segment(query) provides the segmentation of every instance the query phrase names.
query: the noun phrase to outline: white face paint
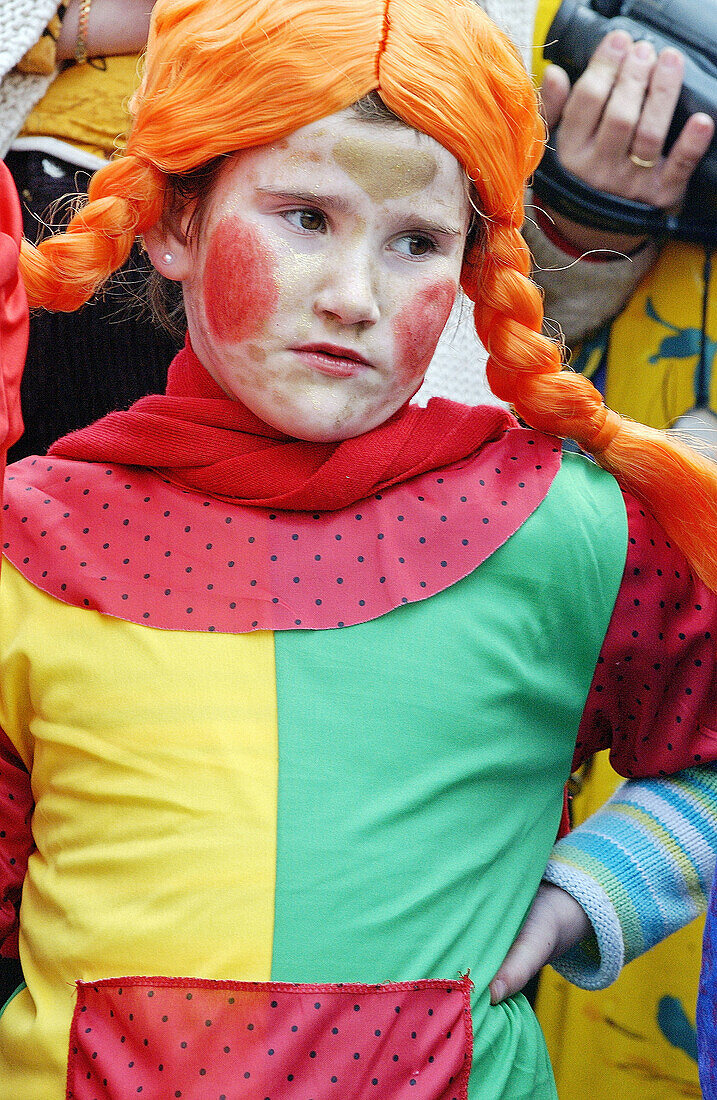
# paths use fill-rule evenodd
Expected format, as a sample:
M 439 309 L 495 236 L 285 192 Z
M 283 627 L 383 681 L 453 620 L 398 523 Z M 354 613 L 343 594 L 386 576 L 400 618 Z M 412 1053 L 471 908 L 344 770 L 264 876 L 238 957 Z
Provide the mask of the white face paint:
M 347 110 L 306 126 L 281 141 L 239 153 L 223 168 L 210 199 L 196 243 L 187 246 L 182 277 L 191 340 L 198 356 L 222 388 L 275 428 L 302 439 L 335 441 L 359 435 L 388 419 L 419 388 L 457 292 L 470 211 L 462 171 L 456 159 L 434 140 L 407 127 L 366 122 Z

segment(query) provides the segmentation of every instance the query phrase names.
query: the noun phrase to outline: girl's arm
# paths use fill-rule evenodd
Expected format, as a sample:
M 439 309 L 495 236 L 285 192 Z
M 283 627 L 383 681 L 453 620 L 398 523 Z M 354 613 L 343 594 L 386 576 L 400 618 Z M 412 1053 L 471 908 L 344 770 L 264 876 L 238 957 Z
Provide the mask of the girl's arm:
M 138 53 L 142 51 L 146 44 L 153 0 L 92 0 L 87 24 L 86 43 L 89 56 L 102 56 Z M 57 46 L 57 60 L 72 60 L 75 56 L 80 8 L 80 0 L 69 0 Z
M 717 858 L 717 768 L 702 766 L 668 778 L 626 782 L 600 810 L 555 845 L 538 894 L 519 935 L 490 986 L 494 1003 L 520 990 L 527 980 L 548 961 L 573 984 L 593 991 L 611 984 L 625 965 L 706 911 Z
M 521 931 L 491 986 L 494 1001 L 518 990 L 549 959 L 572 983 L 595 990 L 613 982 L 624 965 L 705 911 L 714 873 L 717 850 L 717 649 L 717 595 L 694 577 L 681 552 L 635 498 L 625 493 L 628 528 L 628 549 L 622 582 L 597 665 L 577 739 L 574 769 L 597 750 L 610 747 L 612 767 L 630 779 L 599 811 L 555 846 L 541 889 Z

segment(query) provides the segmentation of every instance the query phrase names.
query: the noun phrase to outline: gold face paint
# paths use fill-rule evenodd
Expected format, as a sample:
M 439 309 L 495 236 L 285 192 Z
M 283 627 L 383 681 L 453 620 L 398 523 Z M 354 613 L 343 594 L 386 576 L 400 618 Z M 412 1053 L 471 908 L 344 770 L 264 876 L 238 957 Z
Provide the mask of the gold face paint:
M 436 175 L 437 164 L 434 156 L 427 150 L 402 150 L 391 154 L 392 158 L 390 162 L 380 144 L 363 138 L 356 138 L 346 135 L 333 146 L 332 155 L 341 168 L 351 177 L 374 202 L 381 202 L 393 198 L 401 198 L 416 193 L 429 185 Z

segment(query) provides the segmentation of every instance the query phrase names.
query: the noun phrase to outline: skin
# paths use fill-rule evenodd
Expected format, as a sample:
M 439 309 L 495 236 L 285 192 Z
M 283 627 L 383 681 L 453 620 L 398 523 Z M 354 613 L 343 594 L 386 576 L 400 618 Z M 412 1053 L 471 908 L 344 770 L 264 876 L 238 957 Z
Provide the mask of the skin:
M 496 1004 L 519 992 L 525 985 L 545 964 L 563 954 L 576 944 L 590 935 L 592 928 L 586 914 L 575 899 L 557 886 L 544 882 L 540 886 L 530 911 L 520 931 L 501 966 L 490 984 L 491 1003 Z
M 90 17 L 87 23 L 86 43 L 90 57 L 137 53 L 145 48 L 153 4 L 150 0 L 93 0 Z M 77 38 L 80 6 L 80 0 L 69 0 L 57 43 L 57 60 L 70 60 L 74 58 Z
M 358 183 L 372 200 L 379 202 L 412 194 L 428 186 L 434 179 L 437 167 L 435 158 L 429 150 L 419 148 L 403 151 L 402 156 L 393 164 L 386 164 L 382 149 L 376 147 L 372 139 L 360 139 L 348 135 L 336 143 L 333 152 L 334 159 L 349 176 Z
M 192 347 L 219 386 L 272 426 L 300 439 L 335 442 L 367 432 L 393 415 L 419 388 L 456 296 L 470 215 L 462 168 L 436 141 L 407 127 L 366 122 L 347 110 L 306 126 L 280 142 L 234 154 L 220 174 L 205 208 L 195 240 L 183 236 L 190 211 L 181 223 L 160 222 L 145 237 L 151 260 L 162 274 L 182 282 Z
M 661 154 L 682 83 L 684 65 L 681 53 L 668 47 L 658 55 L 647 41 L 634 42 L 624 30 L 610 32 L 599 45 L 585 71 L 571 89 L 567 74 L 555 64 L 546 69 L 541 91 L 545 116 L 560 160 L 569 171 L 592 186 L 621 197 L 646 202 L 667 209 L 680 206 L 693 171 L 708 148 L 715 126 L 707 114 L 697 113 L 687 121 L 667 157 Z M 641 244 L 643 237 L 609 233 L 582 226 L 550 210 L 555 226 L 564 238 L 580 249 L 605 248 L 628 252 Z M 653 168 L 636 167 L 629 155 L 656 162 Z

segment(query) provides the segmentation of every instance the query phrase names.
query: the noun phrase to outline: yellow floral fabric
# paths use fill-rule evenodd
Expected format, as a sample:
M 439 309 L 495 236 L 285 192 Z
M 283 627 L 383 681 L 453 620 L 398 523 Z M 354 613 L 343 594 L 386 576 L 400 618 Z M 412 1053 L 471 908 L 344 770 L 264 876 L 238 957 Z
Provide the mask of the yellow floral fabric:
M 61 72 L 26 121 L 22 135 L 51 137 L 69 143 L 97 156 L 108 159 L 117 151 L 121 151 L 129 124 L 128 101 L 139 83 L 138 55 L 122 55 L 107 58 L 96 64 L 72 65 Z

